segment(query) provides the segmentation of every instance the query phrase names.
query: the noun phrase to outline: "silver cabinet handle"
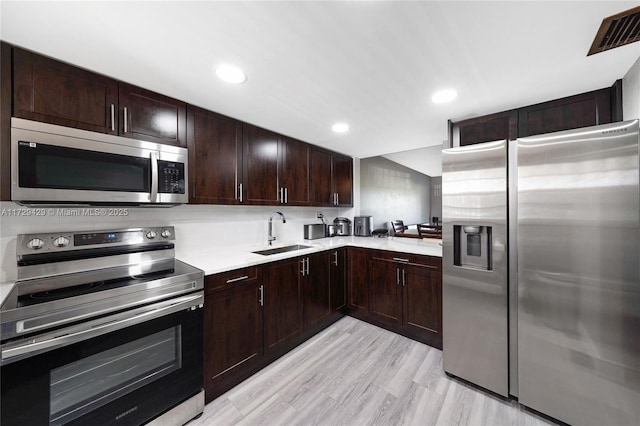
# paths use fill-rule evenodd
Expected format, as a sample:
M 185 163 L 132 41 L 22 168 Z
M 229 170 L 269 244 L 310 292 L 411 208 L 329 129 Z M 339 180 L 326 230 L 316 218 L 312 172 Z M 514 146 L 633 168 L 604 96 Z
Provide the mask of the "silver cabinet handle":
M 264 306 L 264 285 L 260 285 L 259 288 L 259 303 L 261 307 Z
M 404 268 L 402 271 L 402 282 L 403 288 L 406 284 L 406 271 Z
M 151 163 L 151 185 L 150 202 L 157 202 L 158 188 L 159 184 L 158 167 L 158 156 L 156 151 L 152 151 L 150 155 Z
M 284 203 L 287 204 L 288 204 L 288 189 L 286 186 L 284 189 Z
M 244 280 L 248 278 L 248 276 L 244 275 L 246 276 L 243 276 L 231 279 L 226 280 L 226 283 L 231 283 L 240 281 Z
M 402 258 L 398 258 L 394 257 L 393 260 L 394 261 L 402 262 L 407 263 L 409 262 L 409 259 Z
M 306 275 L 309 276 L 310 274 L 309 258 L 307 256 L 306 261 Z
M 396 273 L 397 285 L 401 284 L 400 283 L 400 269 L 398 268 L 396 268 Z
M 239 202 L 243 203 L 243 185 L 241 182 L 239 185 Z
M 336 205 L 337 205 L 341 204 L 339 202 L 339 193 L 336 193 Z
M 302 270 L 301 271 L 302 276 L 305 276 L 306 271 L 305 266 L 305 259 L 303 259 L 305 258 L 301 259 Z
M 337 251 L 334 251 L 333 256 L 334 254 L 334 259 L 333 264 L 336 266 L 338 266 L 338 255 Z
M 114 131 L 115 131 L 115 105 L 113 104 L 111 104 L 111 130 Z
M 124 115 L 123 113 L 124 121 L 124 133 L 127 133 L 128 131 L 128 111 L 127 107 L 124 107 Z

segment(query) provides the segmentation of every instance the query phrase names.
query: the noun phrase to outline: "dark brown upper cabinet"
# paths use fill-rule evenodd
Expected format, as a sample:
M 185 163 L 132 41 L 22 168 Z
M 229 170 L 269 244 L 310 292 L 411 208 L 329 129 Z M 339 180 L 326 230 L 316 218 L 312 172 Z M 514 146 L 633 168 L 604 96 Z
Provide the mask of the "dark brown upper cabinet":
M 291 205 L 302 206 L 309 205 L 310 196 L 309 191 L 309 179 L 310 145 L 300 141 L 245 123 L 243 127 L 243 159 L 244 177 L 242 182 L 244 203 L 253 204 L 278 205 Z
M 311 163 L 310 167 L 311 201 L 312 205 L 325 206 L 353 206 L 353 163 L 350 157 L 337 154 L 318 148 L 311 149 Z
M 463 146 L 492 141 L 505 139 L 510 140 L 517 138 L 517 112 L 515 110 L 489 115 L 463 121 L 452 128 L 453 134 L 453 140 L 459 141 L 459 146 Z
M 186 146 L 186 103 L 64 63 L 59 61 L 17 48 L 13 48 L 13 73 L 14 77 L 13 98 L 13 116 L 22 118 L 103 133 L 112 134 L 159 143 Z
M 457 122 L 449 122 L 449 142 L 452 147 L 463 146 L 503 139 L 512 140 L 521 137 L 572 129 L 608 123 L 622 120 L 622 99 L 621 80 L 618 80 L 610 87 L 507 111 L 473 118 Z
M 353 206 L 353 163 L 350 157 L 334 154 L 332 158 L 332 179 L 333 189 L 336 194 L 336 206 Z
M 280 186 L 278 180 L 278 159 L 279 135 L 268 130 L 244 123 L 243 128 L 243 166 L 244 170 L 243 187 L 243 200 L 250 204 L 276 205 L 280 203 Z
M 608 87 L 603 89 L 529 106 L 518 110 L 518 137 L 522 137 L 565 130 L 610 123 L 612 119 L 611 112 L 611 91 Z
M 27 119 L 103 133 L 118 134 L 117 114 L 118 100 L 118 84 L 116 80 L 14 47 L 13 52 L 14 88 L 13 86 L 14 116 Z
M 120 121 L 120 135 L 125 137 L 179 146 L 186 146 L 186 103 L 160 94 L 125 83 L 119 83 L 119 117 L 123 117 Z
M 313 205 L 322 206 L 326 206 L 333 205 L 335 198 L 333 191 L 331 175 L 332 175 L 332 155 L 327 151 L 316 148 L 311 148 L 310 180 L 311 200 Z
M 310 175 L 310 145 L 303 142 L 283 136 L 280 138 L 279 153 L 279 166 L 280 202 L 284 204 L 303 206 L 310 204 L 310 193 L 309 189 Z
M 242 126 L 237 120 L 189 105 L 187 111 L 187 144 L 189 155 L 190 202 L 205 204 L 240 204 L 241 200 L 242 158 Z

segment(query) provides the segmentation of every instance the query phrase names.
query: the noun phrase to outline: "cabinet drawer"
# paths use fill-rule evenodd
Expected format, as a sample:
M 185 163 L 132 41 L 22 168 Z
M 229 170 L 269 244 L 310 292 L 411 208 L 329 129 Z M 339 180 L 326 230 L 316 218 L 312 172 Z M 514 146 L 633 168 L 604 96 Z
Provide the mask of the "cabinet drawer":
M 233 287 L 234 286 L 241 285 L 247 282 L 258 280 L 259 269 L 256 265 L 252 267 L 248 267 L 212 275 L 205 277 L 205 293 L 207 294 Z
M 396 252 L 376 250 L 372 250 L 369 255 L 369 259 L 392 262 L 403 264 L 409 264 L 415 266 L 424 267 L 441 270 L 441 259 L 437 257 Z

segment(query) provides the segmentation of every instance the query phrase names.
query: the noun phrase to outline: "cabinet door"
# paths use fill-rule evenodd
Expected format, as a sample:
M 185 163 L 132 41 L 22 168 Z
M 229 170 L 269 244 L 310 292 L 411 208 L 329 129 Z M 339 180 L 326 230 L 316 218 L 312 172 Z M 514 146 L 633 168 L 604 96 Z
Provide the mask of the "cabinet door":
M 284 345 L 292 338 L 303 332 L 302 311 L 302 296 L 300 288 L 299 279 L 301 268 L 299 259 L 268 264 L 264 269 L 264 308 L 264 331 L 265 351 L 272 350 Z
M 372 258 L 369 262 L 369 312 L 372 317 L 388 323 L 400 325 L 402 320 L 402 287 L 401 283 L 402 277 L 402 271 L 400 266 L 394 262 Z
M 328 152 L 316 149 L 311 149 L 310 170 L 310 180 L 311 204 L 319 206 L 332 206 L 334 202 L 333 196 L 332 179 L 332 155 Z
M 285 137 L 281 137 L 280 144 L 280 160 L 279 167 L 280 185 L 286 192 L 280 201 L 290 205 L 308 205 L 310 200 L 309 181 L 310 146 L 305 143 Z
M 353 204 L 352 194 L 353 174 L 353 163 L 352 158 L 335 155 L 332 158 L 332 165 L 333 185 L 334 191 L 337 195 L 337 205 L 342 206 L 352 206 Z
M 442 322 L 441 270 L 432 266 L 418 266 L 406 265 L 402 267 L 404 271 L 403 300 L 403 326 L 415 332 L 424 333 L 433 335 L 441 347 L 442 338 L 441 334 Z
M 211 112 L 196 107 L 188 106 L 188 120 L 187 143 L 189 154 L 189 175 L 190 181 L 189 194 L 191 203 L 232 204 L 239 204 L 239 186 L 242 169 L 242 146 L 239 134 L 241 130 L 239 124 L 236 120 Z
M 321 252 L 309 256 L 302 259 L 308 259 L 308 269 L 302 280 L 303 290 L 303 319 L 304 329 L 307 330 L 327 319 L 331 312 L 330 305 L 330 299 L 329 284 L 330 280 L 329 271 L 329 252 Z
M 119 94 L 120 136 L 159 143 L 186 147 L 186 103 L 139 87 L 124 83 L 119 83 Z
M 263 352 L 263 324 L 262 309 L 259 303 L 259 283 L 255 280 L 250 280 L 243 284 L 210 294 L 205 295 L 205 324 L 204 328 L 205 356 L 205 386 L 208 394 L 220 393 L 215 390 L 216 384 L 223 382 L 225 378 L 236 374 L 239 370 L 247 368 L 249 363 L 257 362 Z
M 23 50 L 14 48 L 13 65 L 13 82 L 14 116 L 27 119 L 103 133 L 117 134 L 118 130 L 117 122 L 118 84 L 116 80 L 97 74 Z
M 243 183 L 244 199 L 247 203 L 256 204 L 276 205 L 280 203 L 279 197 L 278 166 L 278 155 L 279 136 L 273 132 L 247 124 L 243 124 L 243 160 L 244 176 Z
M 369 298 L 367 270 L 367 250 L 358 248 L 348 248 L 348 304 L 350 309 L 359 310 L 365 313 L 369 311 Z
M 453 142 L 453 146 L 464 146 L 491 141 L 502 140 L 511 140 L 517 138 L 517 112 L 514 110 L 475 118 L 456 123 L 452 123 L 451 134 Z
M 331 263 L 330 274 L 330 291 L 331 311 L 334 312 L 343 310 L 346 306 L 346 275 L 347 269 L 346 265 L 347 259 L 345 247 L 330 252 L 330 259 Z
M 598 90 L 534 105 L 518 109 L 518 136 L 521 137 L 603 124 L 611 122 L 611 92 L 609 88 Z

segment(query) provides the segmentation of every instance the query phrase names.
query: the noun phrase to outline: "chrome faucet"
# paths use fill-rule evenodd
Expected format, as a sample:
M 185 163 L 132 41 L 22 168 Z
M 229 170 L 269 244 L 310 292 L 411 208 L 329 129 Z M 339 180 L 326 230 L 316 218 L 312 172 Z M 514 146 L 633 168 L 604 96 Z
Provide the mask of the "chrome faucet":
M 283 213 L 279 212 L 273 212 L 270 217 L 269 219 L 268 226 L 268 244 L 272 246 L 272 242 L 277 239 L 276 238 L 273 234 L 273 227 L 272 223 L 273 217 L 276 214 L 280 215 L 281 218 L 283 223 L 286 223 L 286 219 Z

